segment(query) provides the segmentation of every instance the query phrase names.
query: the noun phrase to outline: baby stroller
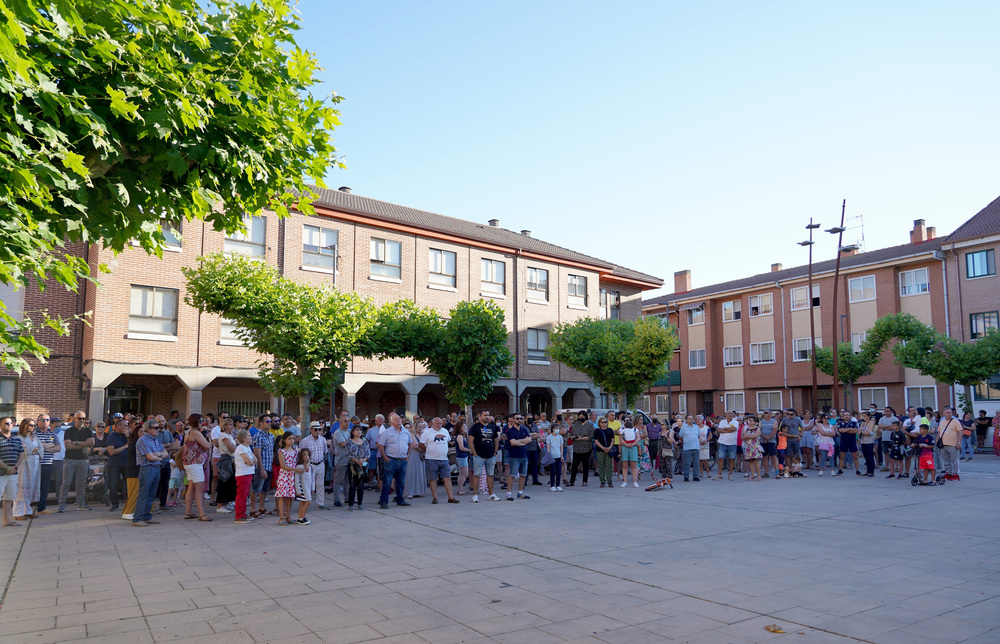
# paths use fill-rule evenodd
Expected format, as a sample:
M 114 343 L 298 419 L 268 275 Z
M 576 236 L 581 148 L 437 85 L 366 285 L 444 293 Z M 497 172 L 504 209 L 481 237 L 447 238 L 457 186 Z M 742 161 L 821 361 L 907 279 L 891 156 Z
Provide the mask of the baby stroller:
M 89 473 L 86 484 L 86 500 L 88 504 L 93 503 L 107 504 L 107 488 L 104 464 L 91 464 Z

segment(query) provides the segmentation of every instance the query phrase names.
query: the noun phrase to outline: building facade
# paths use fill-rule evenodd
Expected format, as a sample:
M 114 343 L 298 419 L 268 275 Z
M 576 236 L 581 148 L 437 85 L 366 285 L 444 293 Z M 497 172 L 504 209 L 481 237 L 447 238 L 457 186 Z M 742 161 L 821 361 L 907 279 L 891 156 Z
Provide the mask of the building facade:
M 180 270 L 212 252 L 241 253 L 275 265 L 285 277 L 318 287 L 331 286 L 370 297 L 377 305 L 404 298 L 446 313 L 460 301 L 487 297 L 503 307 L 516 363 L 510 378 L 500 380 L 484 404 L 496 410 L 551 411 L 564 407 L 591 405 L 600 392 L 581 374 L 547 358 L 548 333 L 554 326 L 588 316 L 634 318 L 641 314 L 641 292 L 663 285 L 659 279 L 531 237 L 530 231 L 515 232 L 501 228 L 496 220 L 482 224 L 421 211 L 355 195 L 348 190 L 318 190 L 314 216 L 294 212 L 284 219 L 270 213 L 246 219 L 247 233 L 226 237 L 198 220 L 170 234 L 161 260 L 135 247 L 117 255 L 96 246 L 78 249 L 95 272 L 102 263 L 110 269 L 97 284 L 82 285 L 79 292 L 27 289 L 2 293 L 5 303 L 30 311 L 44 308 L 65 314 L 93 311 L 89 325 L 77 324 L 72 335 L 58 339 L 43 332 L 39 340 L 54 350 L 47 364 L 34 364 L 32 375 L 0 374 L 6 409 L 19 417 L 43 411 L 64 414 L 83 407 L 95 419 L 117 411 L 259 413 L 265 410 L 297 412 L 298 401 L 272 399 L 256 382 L 257 363 L 263 358 L 237 340 L 232 322 L 185 305 L 185 280 Z M 342 385 L 336 391 L 332 405 L 363 416 L 393 411 L 434 415 L 452 410 L 436 377 L 414 360 L 353 360 Z M 319 413 L 329 418 L 329 407 Z
M 833 309 L 835 260 L 813 263 L 813 292 L 808 288 L 809 266 L 786 269 L 775 263 L 771 272 L 705 287 L 693 288 L 691 271 L 675 272 L 674 293 L 643 301 L 643 314 L 663 317 L 677 326 L 682 345 L 671 363 L 673 380 L 652 386 L 642 404 L 651 411 L 717 414 L 725 410 L 757 412 L 776 408 L 823 409 L 833 405 L 832 377 L 818 371 L 815 408 L 812 398 L 811 336 L 818 346 L 833 346 L 837 342 L 852 342 L 856 351 L 877 319 L 902 311 L 962 341 L 972 341 L 987 328 L 996 328 L 1000 290 L 993 258 L 1000 241 L 1000 203 L 998 199 L 946 238 L 939 239 L 923 220 L 915 220 L 909 243 L 862 253 L 855 251 L 842 253 L 836 318 Z M 957 403 L 954 388 L 896 364 L 888 350 L 870 374 L 854 382 L 852 399 L 845 401 L 842 387 L 840 406 L 860 410 L 872 404 L 900 409 L 908 405 L 934 407 Z M 1000 403 L 1000 391 L 986 383 L 976 389 L 974 407 L 992 414 Z M 811 335 L 810 314 L 816 334 Z

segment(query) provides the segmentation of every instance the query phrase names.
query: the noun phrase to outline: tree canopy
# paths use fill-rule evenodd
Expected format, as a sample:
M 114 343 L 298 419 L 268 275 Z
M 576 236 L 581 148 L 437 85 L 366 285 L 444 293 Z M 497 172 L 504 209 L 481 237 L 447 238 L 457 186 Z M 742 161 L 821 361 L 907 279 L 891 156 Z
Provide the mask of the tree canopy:
M 549 352 L 551 358 L 583 373 L 601 388 L 624 396 L 627 406 L 631 406 L 647 388 L 667 375 L 669 361 L 680 344 L 675 327 L 655 317 L 646 317 L 631 321 L 616 319 L 602 320 L 586 318 L 557 326 L 550 335 Z
M 284 215 L 292 204 L 302 212 L 311 212 L 309 183 L 320 183 L 330 164 L 338 164 L 331 129 L 338 124 L 337 97 L 322 99 L 311 95 L 319 65 L 313 56 L 296 45 L 293 36 L 298 19 L 286 0 L 217 1 L 209 5 L 193 0 L 14 0 L 0 3 L 0 233 L 0 282 L 28 287 L 33 276 L 41 286 L 48 279 L 74 290 L 80 278 L 94 278 L 86 262 L 66 247 L 73 243 L 100 244 L 117 252 L 133 241 L 150 253 L 161 253 L 164 225 L 179 228 L 182 221 L 204 217 L 214 229 L 231 233 L 242 228 L 243 217 L 269 207 Z M 64 332 L 66 325 L 42 312 L 26 312 L 27 320 L 14 320 L 0 303 L 0 343 L 11 349 L 0 353 L 3 367 L 19 371 L 28 368 L 24 353 L 43 360 L 49 352 L 32 337 L 40 322 Z

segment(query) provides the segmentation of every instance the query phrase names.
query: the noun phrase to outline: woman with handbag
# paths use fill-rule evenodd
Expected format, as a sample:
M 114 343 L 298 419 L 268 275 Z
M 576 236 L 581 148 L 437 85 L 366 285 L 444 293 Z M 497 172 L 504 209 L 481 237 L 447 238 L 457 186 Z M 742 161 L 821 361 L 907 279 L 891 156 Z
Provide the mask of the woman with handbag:
M 612 452 L 615 448 L 614 443 L 614 435 L 612 431 L 609 427 L 607 418 L 602 417 L 597 422 L 598 424 L 593 433 L 593 438 L 597 453 L 598 473 L 600 481 L 600 487 L 613 488 L 612 477 L 612 467 L 614 456 Z
M 182 440 L 181 457 L 182 466 L 188 479 L 188 484 L 185 496 L 185 519 L 198 519 L 202 521 L 213 521 L 205 513 L 203 505 L 203 495 L 206 476 L 205 464 L 212 449 L 212 445 L 205 437 L 201 429 L 201 415 L 196 413 L 190 415 L 187 422 L 187 428 Z M 197 515 L 192 513 L 192 502 L 196 503 Z
M 550 490 L 554 492 L 560 492 L 564 490 L 561 486 L 562 466 L 563 438 L 557 426 L 550 427 L 550 432 L 545 438 L 544 444 L 546 449 L 545 453 L 541 459 L 541 464 L 550 468 Z
M 218 465 L 219 481 L 216 492 L 217 513 L 232 513 L 235 509 L 235 502 L 237 490 L 234 457 L 236 446 L 234 435 L 234 422 L 230 419 L 224 419 L 220 425 L 220 434 L 218 439 L 219 447 L 221 453 Z

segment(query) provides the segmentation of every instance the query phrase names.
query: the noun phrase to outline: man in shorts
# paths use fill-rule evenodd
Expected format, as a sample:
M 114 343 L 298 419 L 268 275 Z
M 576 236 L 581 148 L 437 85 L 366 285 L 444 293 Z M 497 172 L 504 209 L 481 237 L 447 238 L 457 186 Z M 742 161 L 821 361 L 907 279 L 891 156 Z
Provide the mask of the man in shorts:
M 497 501 L 501 499 L 494 494 L 494 479 L 493 474 L 496 464 L 496 456 L 499 446 L 498 429 L 490 420 L 490 414 L 488 410 L 480 410 L 477 422 L 469 429 L 472 451 L 472 468 L 471 478 L 473 494 L 473 503 L 478 503 L 479 478 L 485 467 L 486 482 L 490 500 Z
M 801 446 L 800 441 L 804 425 L 794 409 L 787 409 L 779 425 L 779 435 L 784 437 L 786 441 L 785 451 L 786 459 L 786 465 L 784 473 L 784 478 L 799 477 L 804 477 L 801 471 Z
M 840 437 L 840 461 L 837 476 L 843 475 L 843 470 L 845 466 L 846 456 L 850 456 L 850 462 L 854 465 L 857 476 L 861 476 L 860 467 L 860 462 L 858 458 L 858 448 L 857 437 L 859 430 L 858 424 L 847 410 L 843 410 L 840 420 L 837 423 L 837 430 Z
M 272 473 L 274 449 L 274 436 L 263 425 L 261 415 L 251 430 L 252 440 L 251 447 L 256 460 L 256 466 L 251 486 L 250 507 L 252 516 L 260 516 L 266 514 L 266 502 L 270 479 Z M 257 512 L 252 511 L 256 500 Z
M 436 417 L 432 419 L 430 427 L 424 430 L 420 438 L 420 449 L 425 455 L 425 473 L 432 496 L 432 504 L 438 504 L 437 485 L 438 478 L 442 478 L 448 497 L 448 503 L 459 503 L 459 500 L 454 497 L 451 482 L 451 471 L 448 456 L 450 433 L 443 428 L 442 418 Z
M 508 501 L 514 501 L 513 492 L 515 484 L 517 484 L 517 499 L 529 499 L 530 497 L 524 493 L 528 472 L 528 465 L 527 446 L 531 441 L 530 433 L 528 429 L 522 426 L 523 418 L 522 414 L 516 413 L 511 416 L 511 421 L 505 433 L 508 447 L 509 465 L 509 472 L 507 476 L 508 491 L 506 497 Z
M 732 411 L 726 411 L 725 418 L 717 423 L 718 441 L 718 450 L 717 454 L 718 470 L 717 480 L 722 480 L 724 464 L 728 459 L 728 479 L 732 482 L 734 468 L 737 457 L 737 443 L 739 424 Z
M 777 443 L 777 421 L 771 416 L 771 410 L 767 409 L 763 411 L 762 417 L 759 423 L 761 445 L 763 449 L 763 478 L 770 478 L 769 470 L 773 470 L 776 478 L 778 474 Z

